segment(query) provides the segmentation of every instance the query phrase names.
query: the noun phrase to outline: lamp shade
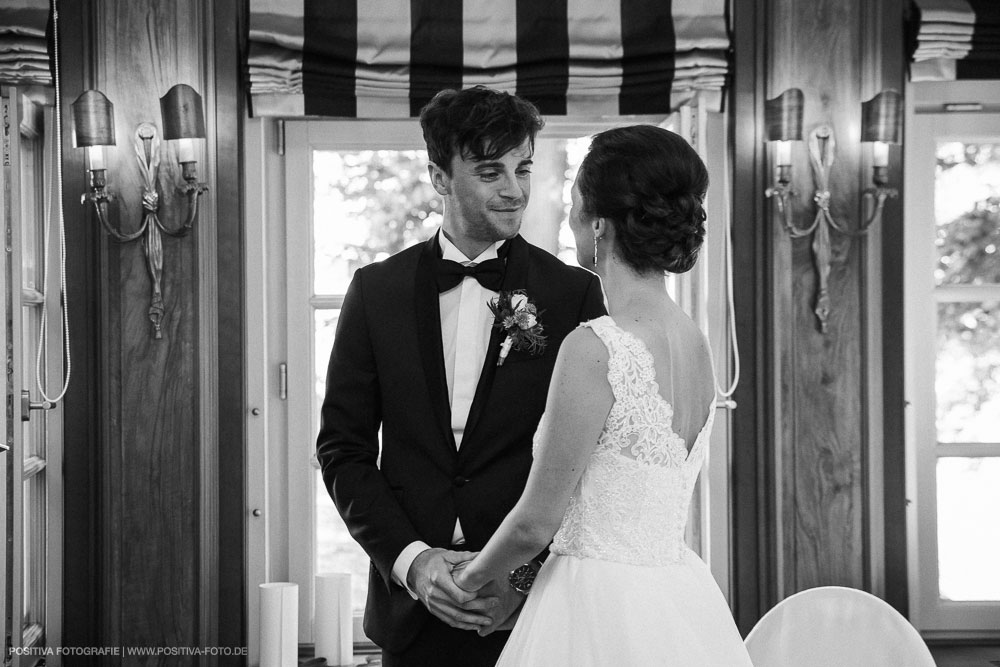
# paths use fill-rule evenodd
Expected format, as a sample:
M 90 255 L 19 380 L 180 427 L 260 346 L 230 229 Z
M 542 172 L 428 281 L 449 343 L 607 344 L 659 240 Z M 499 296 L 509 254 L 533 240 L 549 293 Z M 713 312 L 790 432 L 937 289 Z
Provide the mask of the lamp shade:
M 803 92 L 797 88 L 792 88 L 786 90 L 776 97 L 765 101 L 765 121 L 767 141 L 779 141 L 802 140 L 802 133 L 804 98 Z
M 186 84 L 177 84 L 170 89 L 160 100 L 164 141 L 189 138 L 204 138 L 206 134 L 202 101 L 200 94 Z
M 74 145 L 79 148 L 95 146 L 112 146 L 116 144 L 114 118 L 114 107 L 104 94 L 96 90 L 85 90 L 71 105 L 73 119 L 74 139 Z
M 870 100 L 862 103 L 862 119 L 861 142 L 871 142 L 876 141 L 900 144 L 900 132 L 902 121 L 902 97 L 900 93 L 892 88 L 879 93 Z

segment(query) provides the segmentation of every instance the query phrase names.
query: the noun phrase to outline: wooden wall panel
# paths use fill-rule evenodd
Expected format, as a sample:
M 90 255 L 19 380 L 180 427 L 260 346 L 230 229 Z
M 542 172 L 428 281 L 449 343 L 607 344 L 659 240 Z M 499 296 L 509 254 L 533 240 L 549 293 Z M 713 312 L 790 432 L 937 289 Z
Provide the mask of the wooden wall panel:
M 797 226 L 809 227 L 817 213 L 814 179 L 808 151 L 808 134 L 823 123 L 833 127 L 836 147 L 829 183 L 832 216 L 845 227 L 857 228 L 862 210 L 862 190 L 870 185 L 870 159 L 860 143 L 860 104 L 884 88 L 901 89 L 905 68 L 902 34 L 902 0 L 816 0 L 805 4 L 791 0 L 737 0 L 733 8 L 737 32 L 733 115 L 744 118 L 735 146 L 734 205 L 755 214 L 744 243 L 736 246 L 737 285 L 752 285 L 737 292 L 737 306 L 754 314 L 737 320 L 741 340 L 754 341 L 754 415 L 740 414 L 748 398 L 737 396 L 735 451 L 753 449 L 756 455 L 737 455 L 733 471 L 747 488 L 737 487 L 736 502 L 754 502 L 758 526 L 736 525 L 736 572 L 745 572 L 737 592 L 737 617 L 744 632 L 752 626 L 754 605 L 759 615 L 788 595 L 818 585 L 846 585 L 886 595 L 886 580 L 899 581 L 898 572 L 887 573 L 906 546 L 898 529 L 903 505 L 899 484 L 889 484 L 901 474 L 901 440 L 883 427 L 884 407 L 899 399 L 894 358 L 883 358 L 886 322 L 891 325 L 897 305 L 880 299 L 882 284 L 896 284 L 901 248 L 881 243 L 882 226 L 873 229 L 867 239 L 853 239 L 832 229 L 829 292 L 832 308 L 826 333 L 820 331 L 814 309 L 818 281 L 813 256 L 813 237 L 792 240 L 775 216 L 775 204 L 748 191 L 774 179 L 763 127 L 763 102 L 794 86 L 804 92 L 803 141 L 793 147 L 792 209 Z M 751 585 L 741 559 L 753 563 L 765 584 Z M 883 223 L 896 230 L 900 213 L 889 204 Z M 741 33 L 739 26 L 756 24 L 755 34 Z M 899 608 L 899 589 L 894 585 L 891 601 Z M 890 181 L 899 182 L 898 165 L 892 166 Z
M 115 528 L 105 534 L 107 640 L 121 646 L 198 645 L 199 557 L 199 487 L 198 298 L 196 236 L 179 239 L 163 237 L 163 339 L 154 339 L 149 318 L 150 280 L 140 243 L 120 244 L 108 240 L 108 285 L 120 287 L 109 294 L 105 316 L 109 329 L 119 332 L 107 351 L 109 430 L 104 459 L 108 473 L 105 511 Z M 117 220 L 126 229 L 135 229 L 142 219 L 142 183 L 132 140 L 139 123 L 150 122 L 161 128 L 159 99 L 174 83 L 185 82 L 204 92 L 200 60 L 204 55 L 202 31 L 190 18 L 201 15 L 197 0 L 164 3 L 105 0 L 96 4 L 96 19 L 104 33 L 98 60 L 98 85 L 115 105 L 117 145 L 111 165 L 112 185 L 120 197 Z M 174 152 L 165 142 L 161 144 L 159 217 L 166 227 L 175 228 L 182 220 L 175 185 L 179 174 Z
M 781 230 L 773 238 L 778 256 L 790 254 L 790 267 L 775 263 L 775 279 L 784 312 L 772 322 L 775 328 L 784 328 L 780 353 L 781 403 L 779 474 L 781 482 L 782 518 L 779 531 L 782 568 L 778 598 L 813 586 L 833 584 L 866 587 L 862 459 L 866 429 L 861 420 L 864 380 L 860 351 L 863 332 L 859 299 L 862 277 L 857 242 L 831 230 L 832 260 L 828 283 L 832 309 L 826 334 L 819 330 L 814 309 L 818 281 L 813 262 L 813 237 L 792 240 Z M 803 135 L 824 124 L 832 126 L 836 143 L 835 161 L 830 171 L 831 215 L 852 227 L 856 227 L 860 169 L 861 31 L 862 0 L 826 0 L 814 3 L 772 0 L 775 39 L 770 44 L 769 99 L 790 87 L 799 87 L 805 95 Z M 808 226 L 816 215 L 813 178 L 806 140 L 793 149 L 794 186 L 798 192 L 793 209 L 797 225 Z
M 239 210 L 226 211 L 224 227 L 218 224 L 216 171 L 225 170 L 224 191 L 240 201 L 238 118 L 240 114 L 239 7 L 227 0 L 224 29 L 216 31 L 216 4 L 203 0 L 77 0 L 64 8 L 63 39 L 63 123 L 71 128 L 70 102 L 85 88 L 98 88 L 114 103 L 117 146 L 107 152 L 109 188 L 118 196 L 111 218 L 124 232 L 136 229 L 142 221 L 142 182 L 132 139 L 139 122 L 150 122 L 162 130 L 159 99 L 173 84 L 188 83 L 203 95 L 208 138 L 199 149 L 199 177 L 211 187 L 201 201 L 196 229 L 185 238 L 163 237 L 163 302 L 162 339 L 154 339 L 149 317 L 150 281 L 141 242 L 121 244 L 104 235 L 90 211 L 72 205 L 81 190 L 82 158 L 65 137 L 64 148 L 67 158 L 66 221 L 80 242 L 68 264 L 73 301 L 86 303 L 95 321 L 82 331 L 101 334 L 75 343 L 74 364 L 94 372 L 75 379 L 66 412 L 88 410 L 90 429 L 66 434 L 67 457 L 78 464 L 66 472 L 66 489 L 81 488 L 79 506 L 67 506 L 66 551 L 81 554 L 65 584 L 67 638 L 78 637 L 74 645 L 191 647 L 246 644 L 242 621 L 242 457 L 242 356 L 221 351 L 219 329 L 227 327 L 225 341 L 242 340 L 241 260 Z M 158 217 L 167 228 L 178 228 L 184 215 L 176 148 L 163 142 L 160 146 Z M 227 415 L 229 465 L 225 479 L 234 496 L 220 503 L 220 411 Z M 152 658 L 143 664 L 239 664 L 240 660 L 175 657 Z M 220 566 L 220 512 L 228 517 L 226 556 L 233 562 Z M 237 387 L 220 391 L 220 355 Z M 221 107 L 215 86 L 217 66 L 226 76 Z M 219 284 L 227 285 L 226 306 L 219 309 Z M 90 261 L 76 261 L 90 247 L 96 248 Z M 216 40 L 229 51 L 217 60 Z M 238 612 L 220 621 L 220 608 Z M 215 131 L 220 122 L 227 127 L 221 140 Z

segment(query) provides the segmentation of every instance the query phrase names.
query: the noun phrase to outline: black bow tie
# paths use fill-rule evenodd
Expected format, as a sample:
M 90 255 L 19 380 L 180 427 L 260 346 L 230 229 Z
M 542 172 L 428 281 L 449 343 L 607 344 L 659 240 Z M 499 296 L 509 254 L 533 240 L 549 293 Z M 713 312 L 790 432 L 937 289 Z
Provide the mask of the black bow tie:
M 501 286 L 504 272 L 504 262 L 500 259 L 491 259 L 472 266 L 467 266 L 451 260 L 439 259 L 436 268 L 436 279 L 439 292 L 444 292 L 454 288 L 466 277 L 473 277 L 486 289 L 493 291 L 499 291 Z

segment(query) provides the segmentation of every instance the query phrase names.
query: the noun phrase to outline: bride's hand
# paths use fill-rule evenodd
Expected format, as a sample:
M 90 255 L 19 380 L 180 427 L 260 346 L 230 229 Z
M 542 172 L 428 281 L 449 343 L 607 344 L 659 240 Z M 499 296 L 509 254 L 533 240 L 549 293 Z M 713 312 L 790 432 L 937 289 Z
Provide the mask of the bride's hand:
M 458 587 L 469 592 L 473 592 L 478 589 L 472 586 L 468 581 L 466 574 L 467 572 L 467 566 L 472 562 L 473 558 L 468 559 L 454 565 L 451 571 L 452 576 L 455 583 Z M 470 554 L 474 557 L 476 554 Z

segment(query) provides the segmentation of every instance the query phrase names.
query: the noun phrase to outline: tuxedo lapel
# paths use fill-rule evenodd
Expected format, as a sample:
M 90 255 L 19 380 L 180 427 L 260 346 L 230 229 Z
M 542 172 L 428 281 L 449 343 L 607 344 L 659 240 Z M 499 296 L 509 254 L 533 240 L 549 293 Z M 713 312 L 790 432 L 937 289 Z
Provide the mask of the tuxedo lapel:
M 488 400 L 493 381 L 498 369 L 499 352 L 504 336 L 500 329 L 492 329 L 486 356 L 464 431 L 463 444 L 470 441 L 475 432 L 475 428 Z M 511 239 L 501 291 L 508 291 L 527 288 L 528 267 L 528 251 L 527 242 L 519 235 Z
M 429 398 L 434 410 L 436 420 L 443 433 L 452 453 L 456 450 L 454 435 L 450 425 L 451 417 L 444 361 L 440 314 L 440 304 L 435 275 L 435 264 L 439 256 L 438 242 L 436 233 L 425 245 L 418 262 L 414 290 L 416 326 L 418 342 Z

